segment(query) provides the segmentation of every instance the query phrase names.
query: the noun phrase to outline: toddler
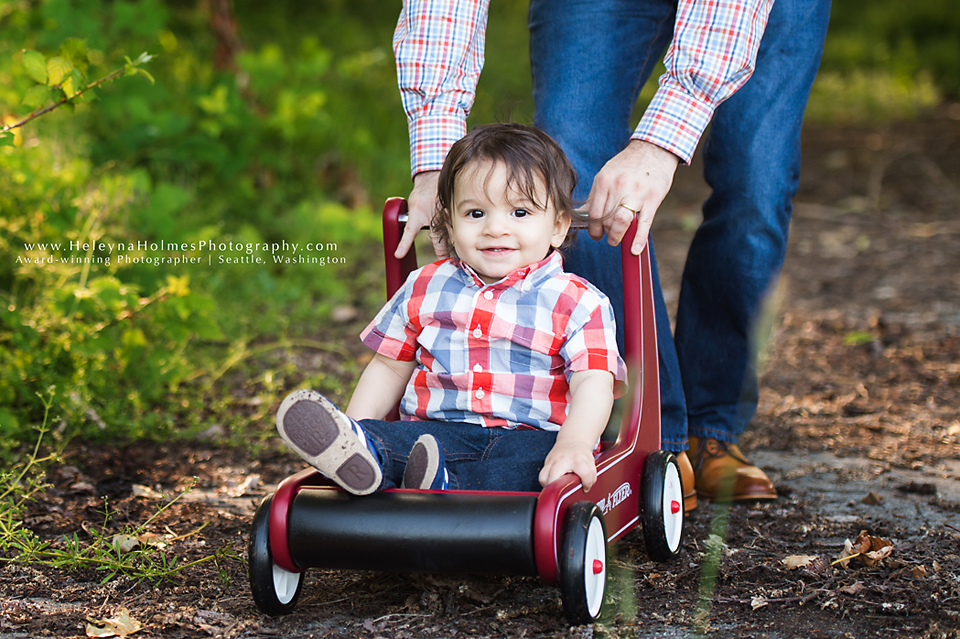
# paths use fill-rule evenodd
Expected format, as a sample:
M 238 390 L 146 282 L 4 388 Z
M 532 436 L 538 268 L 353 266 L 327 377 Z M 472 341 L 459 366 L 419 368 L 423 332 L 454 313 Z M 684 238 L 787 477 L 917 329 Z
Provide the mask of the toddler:
M 596 481 L 594 451 L 609 417 L 614 397 L 627 375 L 617 349 L 613 312 L 607 298 L 587 281 L 563 271 L 560 252 L 572 220 L 575 173 L 559 146 L 545 133 L 526 125 L 499 124 L 478 126 L 452 147 L 439 174 L 438 207 L 432 228 L 448 249 L 450 257 L 415 270 L 360 336 L 375 352 L 344 412 L 315 391 L 298 390 L 281 402 L 276 425 L 284 441 L 306 461 L 351 493 L 363 495 L 388 488 L 535 491 L 567 473 L 577 473 L 587 491 Z M 399 401 L 402 422 L 382 421 Z

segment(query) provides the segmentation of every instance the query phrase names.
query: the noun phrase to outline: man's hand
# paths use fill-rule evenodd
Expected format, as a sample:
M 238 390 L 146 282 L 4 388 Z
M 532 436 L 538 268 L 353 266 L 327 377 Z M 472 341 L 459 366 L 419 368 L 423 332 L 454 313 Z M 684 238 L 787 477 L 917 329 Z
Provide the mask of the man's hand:
M 592 238 L 599 240 L 605 231 L 611 245 L 619 245 L 635 214 L 639 214 L 638 230 L 631 250 L 634 255 L 639 254 L 645 243 L 656 212 L 670 188 L 679 160 L 674 154 L 646 141 L 632 140 L 625 149 L 608 161 L 595 178 L 585 208 L 589 214 L 588 232 Z
M 410 249 L 418 232 L 424 227 L 429 227 L 437 206 L 437 196 L 439 171 L 426 171 L 417 174 L 414 178 L 414 187 L 408 198 L 408 220 L 394 256 L 401 259 Z M 431 239 L 438 258 L 448 257 L 446 247 L 440 245 L 431 232 Z

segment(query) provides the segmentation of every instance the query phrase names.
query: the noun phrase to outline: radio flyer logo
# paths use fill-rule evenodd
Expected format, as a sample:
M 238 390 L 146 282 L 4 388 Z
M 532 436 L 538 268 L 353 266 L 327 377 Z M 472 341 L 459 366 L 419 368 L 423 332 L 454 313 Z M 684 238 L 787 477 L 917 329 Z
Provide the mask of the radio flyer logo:
M 596 503 L 604 515 L 606 515 L 621 503 L 633 494 L 631 486 L 629 482 L 624 482 L 614 491 Z

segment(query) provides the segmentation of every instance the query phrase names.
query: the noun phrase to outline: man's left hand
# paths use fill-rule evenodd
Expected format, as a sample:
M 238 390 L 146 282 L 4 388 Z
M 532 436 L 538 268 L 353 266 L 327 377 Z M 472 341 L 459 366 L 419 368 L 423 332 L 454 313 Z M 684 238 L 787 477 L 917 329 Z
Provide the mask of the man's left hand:
M 618 245 L 629 227 L 635 215 L 639 215 L 638 229 L 631 250 L 637 256 L 644 246 L 656 212 L 672 185 L 673 177 L 680 160 L 676 155 L 654 144 L 640 140 L 632 140 L 625 149 L 608 161 L 595 178 L 587 201 L 584 208 L 589 214 L 588 231 L 592 238 L 599 240 L 605 231 L 610 245 Z

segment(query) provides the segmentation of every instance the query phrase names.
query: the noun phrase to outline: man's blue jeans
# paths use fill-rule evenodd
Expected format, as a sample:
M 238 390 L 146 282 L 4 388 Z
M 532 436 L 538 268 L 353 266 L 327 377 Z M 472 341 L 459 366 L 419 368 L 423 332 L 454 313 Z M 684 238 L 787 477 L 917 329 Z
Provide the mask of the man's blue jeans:
M 736 442 L 756 410 L 758 395 L 756 359 L 750 343 L 758 311 L 780 272 L 785 254 L 793 199 L 799 184 L 801 120 L 820 60 L 829 16 L 830 0 L 776 0 L 760 46 L 755 73 L 747 83 L 717 109 L 704 142 L 705 179 L 714 191 L 703 206 L 704 220 L 693 238 L 682 279 L 675 337 L 672 333 L 655 266 L 654 287 L 659 351 L 663 448 L 676 451 L 685 449 L 688 435 Z M 637 96 L 672 38 L 676 0 L 531 0 L 529 16 L 536 125 L 559 141 L 579 174 L 577 198 L 585 201 L 596 173 L 630 141 L 631 115 Z M 611 298 L 622 325 L 622 278 L 618 249 L 580 233 L 565 260 L 566 269 L 588 278 Z
M 450 478 L 450 488 L 464 490 L 541 491 L 538 476 L 545 458 L 556 442 L 557 433 L 543 430 L 489 428 L 474 424 L 440 421 L 387 421 L 364 419 L 360 423 L 380 457 L 383 474 L 381 489 L 397 487 L 401 484 L 409 453 L 421 434 L 432 434 L 443 449 Z

